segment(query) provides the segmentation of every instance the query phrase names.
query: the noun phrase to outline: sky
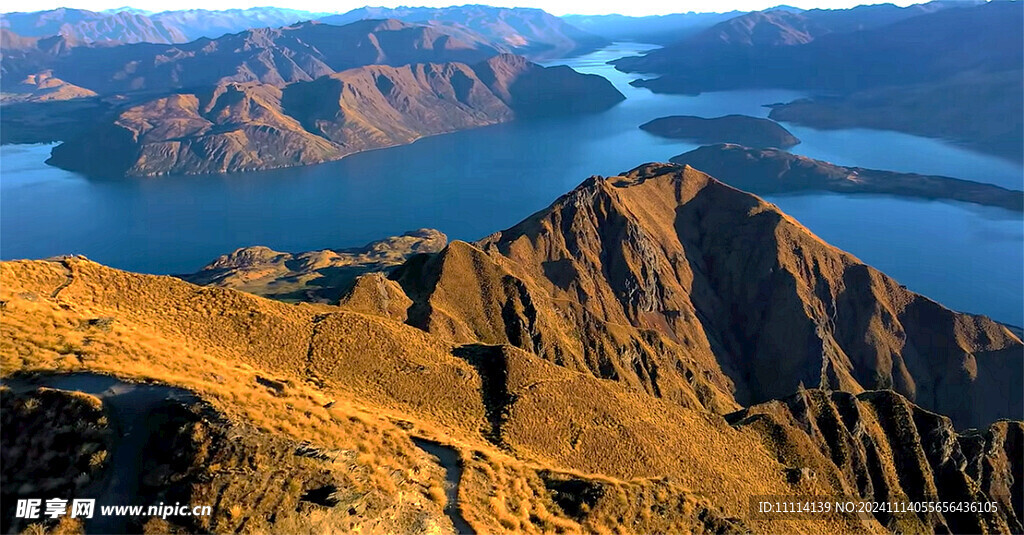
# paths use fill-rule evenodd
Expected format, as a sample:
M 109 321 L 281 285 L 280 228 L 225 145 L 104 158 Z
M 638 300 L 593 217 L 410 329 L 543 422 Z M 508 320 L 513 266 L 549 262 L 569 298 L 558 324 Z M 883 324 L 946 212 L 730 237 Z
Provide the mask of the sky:
M 684 0 L 680 1 L 650 0 L 477 0 L 420 1 L 402 0 L 390 2 L 369 0 L 369 5 L 380 5 L 390 7 L 409 5 L 439 7 L 464 3 L 486 3 L 490 5 L 514 7 L 536 7 L 557 15 L 573 13 L 582 14 L 600 14 L 617 13 L 636 16 L 685 12 L 725 12 L 735 10 L 750 11 L 785 4 L 803 8 L 844 8 L 866 3 L 882 3 L 873 1 L 857 0 Z M 319 12 L 343 12 L 366 5 L 358 0 L 290 0 L 277 2 L 264 0 L 260 1 L 246 0 L 137 0 L 127 5 L 136 8 L 151 11 L 200 8 L 205 9 L 222 9 L 245 8 L 268 5 Z M 125 6 L 125 0 L 34 0 L 18 6 L 19 10 L 30 11 L 53 9 L 59 7 L 70 7 L 97 11 Z M 895 4 L 903 6 L 918 2 L 894 0 Z M 10 3 L 4 10 L 11 10 Z

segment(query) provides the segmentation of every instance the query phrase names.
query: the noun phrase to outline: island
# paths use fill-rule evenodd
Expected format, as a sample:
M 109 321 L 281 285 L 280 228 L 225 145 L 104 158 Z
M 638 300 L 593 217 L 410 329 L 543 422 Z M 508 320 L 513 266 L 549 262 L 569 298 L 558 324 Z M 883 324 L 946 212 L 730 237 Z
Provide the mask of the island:
M 767 147 L 788 148 L 799 144 L 800 140 L 773 120 L 736 114 L 712 118 L 706 118 L 695 116 L 670 116 L 658 118 L 641 125 L 641 129 L 661 137 L 689 140 L 704 144 L 731 143 L 760 148 Z
M 688 165 L 711 175 L 735 187 L 759 194 L 784 193 L 807 191 L 829 191 L 841 193 L 860 193 L 883 194 L 927 199 L 960 201 L 1002 208 L 1018 212 L 1024 211 L 1024 192 L 1008 189 L 995 185 L 954 178 L 841 166 L 775 149 L 756 149 L 733 144 L 719 144 L 699 148 L 670 159 L 674 163 Z

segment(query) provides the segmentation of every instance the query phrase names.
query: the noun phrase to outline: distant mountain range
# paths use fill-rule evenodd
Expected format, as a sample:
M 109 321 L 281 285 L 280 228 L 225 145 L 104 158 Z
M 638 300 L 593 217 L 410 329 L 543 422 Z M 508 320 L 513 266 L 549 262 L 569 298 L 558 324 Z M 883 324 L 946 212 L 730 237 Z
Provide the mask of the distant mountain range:
M 70 8 L 60 8 L 54 10 L 34 12 L 21 12 L 7 13 L 0 17 L 0 27 L 28 37 L 46 37 L 60 34 L 77 43 L 134 43 L 141 42 L 164 43 L 177 43 L 189 40 L 182 28 L 174 24 L 169 24 L 138 12 L 123 11 L 115 13 L 102 13 Z
M 719 24 L 691 38 L 640 57 L 615 60 L 616 67 L 626 71 L 663 74 L 657 78 L 633 82 L 657 92 L 693 93 L 744 88 L 790 88 L 812 92 L 812 100 L 778 107 L 771 117 L 818 127 L 863 127 L 896 130 L 947 139 L 1018 160 L 1024 158 L 1021 145 L 1024 90 L 1024 55 L 1022 51 L 1024 7 L 1018 2 L 995 1 L 979 5 L 947 2 L 899 8 L 892 6 L 863 6 L 847 10 L 801 12 L 773 11 L 744 15 Z
M 469 28 L 497 44 L 508 47 L 509 51 L 536 59 L 560 57 L 588 52 L 609 44 L 609 40 L 579 29 L 564 20 L 539 9 L 527 8 L 501 8 L 482 5 L 466 5 L 440 8 L 401 7 L 397 8 L 367 7 L 356 9 L 343 14 L 322 17 L 321 22 L 336 24 L 346 24 L 357 20 L 391 18 L 410 22 Z
M 224 82 L 256 82 L 275 85 L 304 81 L 355 67 L 374 64 L 395 65 L 430 62 L 477 62 L 501 53 L 483 38 L 463 31 L 458 37 L 445 33 L 443 28 L 411 24 L 395 20 L 368 20 L 340 26 L 309 22 L 281 28 L 258 28 L 220 37 L 170 45 L 142 43 L 111 47 L 65 47 L 54 50 L 41 48 L 5 51 L 4 70 L 17 80 L 45 69 L 61 79 L 103 94 L 136 91 L 159 91 L 215 85 Z
M 46 11 L 6 13 L 0 21 L 0 26 L 22 36 L 33 37 L 46 37 L 60 34 L 76 44 L 109 43 L 183 43 L 202 38 L 215 38 L 252 29 L 282 27 L 313 20 L 335 25 L 344 25 L 361 20 L 394 19 L 412 23 L 437 26 L 441 32 L 463 37 L 467 34 L 481 35 L 506 52 L 512 52 L 536 58 L 550 58 L 587 52 L 608 44 L 608 40 L 579 29 L 559 18 L 538 9 L 516 8 L 501 8 L 478 5 L 444 8 L 396 8 L 366 7 L 339 14 L 320 13 L 273 7 L 220 10 L 176 10 L 154 13 L 128 8 L 99 12 L 67 8 Z
M 5 13 L 0 21 L 0 26 L 23 36 L 42 37 L 61 34 L 77 42 L 86 43 L 117 42 L 122 43 L 183 43 L 204 37 L 213 38 L 254 28 L 275 28 L 322 17 L 327 14 L 272 7 L 222 10 L 180 10 L 155 13 L 126 7 L 97 13 L 83 9 L 62 8 L 46 11 Z
M 197 9 L 166 11 L 149 15 L 152 19 L 165 25 L 179 28 L 188 41 L 205 37 L 214 38 L 255 28 L 276 28 L 295 24 L 301 22 L 319 19 L 328 14 L 267 6 L 244 9 L 210 10 Z
M 567 15 L 560 17 L 570 24 L 585 31 L 616 41 L 630 41 L 666 45 L 677 42 L 696 34 L 716 24 L 744 14 L 741 10 L 722 13 L 683 13 L 637 17 L 614 14 L 606 15 Z
M 124 109 L 111 119 L 55 148 L 49 164 L 90 174 L 139 176 L 239 172 L 314 164 L 338 159 L 355 152 L 409 143 L 421 137 L 509 121 L 516 117 L 601 111 L 625 98 L 606 80 L 598 76 L 580 74 L 567 67 L 541 67 L 518 56 L 502 54 L 471 66 L 461 63 L 414 63 L 397 67 L 375 64 L 323 75 L 311 81 L 293 80 L 291 84 L 222 82 L 214 88 L 187 93 L 180 92 Z M 311 28 L 338 28 L 315 24 Z M 349 26 L 367 26 L 364 21 Z
M 429 21 L 423 23 L 358 18 L 344 26 L 311 21 L 275 28 L 259 28 L 182 43 L 83 43 L 67 32 L 44 37 L 24 37 L 2 28 L 4 102 L 24 104 L 6 111 L 4 139 L 24 142 L 67 141 L 54 150 L 50 163 L 87 173 L 138 176 L 246 171 L 320 163 L 365 150 L 408 143 L 425 136 L 509 121 L 516 117 L 583 113 L 606 109 L 624 98 L 608 81 L 598 76 L 582 75 L 567 67 L 543 68 L 506 51 L 512 49 L 565 54 L 580 42 L 558 38 L 570 26 L 538 10 L 502 10 L 469 6 L 475 17 L 463 21 L 489 31 L 490 38 L 458 23 Z M 520 17 L 537 19 L 525 26 L 554 41 L 537 44 L 512 31 Z M 95 97 L 84 109 L 29 106 L 34 102 Z M 499 12 L 500 27 L 487 26 L 487 19 Z M 90 121 L 79 125 L 68 116 Z

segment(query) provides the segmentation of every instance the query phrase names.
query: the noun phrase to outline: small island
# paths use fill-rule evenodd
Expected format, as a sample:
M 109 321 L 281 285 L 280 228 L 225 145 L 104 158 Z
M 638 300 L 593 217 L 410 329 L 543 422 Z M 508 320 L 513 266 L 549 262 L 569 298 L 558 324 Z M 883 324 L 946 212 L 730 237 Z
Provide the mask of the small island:
M 785 193 L 805 191 L 829 191 L 843 193 L 871 193 L 939 200 L 952 200 L 1002 208 L 1018 212 L 1024 211 L 1024 192 L 1003 188 L 999 186 L 954 178 L 840 166 L 774 149 L 757 149 L 731 144 L 721 144 L 702 147 L 672 158 L 673 163 L 688 165 L 738 188 L 758 194 Z
M 769 119 L 734 114 L 713 118 L 706 118 L 694 116 L 671 116 L 658 118 L 639 126 L 643 130 L 662 137 L 688 140 L 704 144 L 730 143 L 759 148 L 788 148 L 799 144 L 800 140 L 779 124 Z

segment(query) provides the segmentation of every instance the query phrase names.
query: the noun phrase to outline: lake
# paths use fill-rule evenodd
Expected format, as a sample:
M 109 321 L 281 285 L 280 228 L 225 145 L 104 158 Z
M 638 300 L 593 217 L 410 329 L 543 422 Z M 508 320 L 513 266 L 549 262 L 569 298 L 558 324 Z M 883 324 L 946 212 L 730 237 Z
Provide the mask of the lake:
M 73 252 L 117 268 L 150 273 L 192 273 L 217 256 L 243 246 L 260 244 L 286 252 L 354 246 L 419 227 L 435 227 L 455 239 L 473 240 L 510 226 L 546 205 L 590 176 L 615 174 L 649 161 L 664 161 L 697 145 L 655 137 L 637 128 L 640 124 L 667 114 L 714 116 L 732 113 L 767 116 L 763 105 L 803 97 L 800 92 L 784 90 L 729 91 L 692 96 L 660 95 L 627 84 L 638 76 L 617 72 L 604 62 L 653 47 L 620 43 L 586 56 L 560 61 L 580 71 L 605 75 L 628 99 L 607 112 L 588 116 L 517 122 L 423 139 L 411 145 L 353 155 L 343 160 L 316 166 L 245 174 L 124 179 L 93 179 L 45 165 L 50 145 L 0 147 L 0 258 L 40 258 Z M 985 314 L 1016 325 L 1024 324 L 1024 231 L 1021 214 L 960 203 L 907 200 L 892 197 L 815 194 L 767 197 L 826 240 L 897 278 L 900 282 L 955 309 Z M 922 137 L 870 130 L 823 131 L 786 125 L 803 143 L 791 151 L 839 164 L 952 176 L 1021 189 L 1024 171 L 1018 164 Z

